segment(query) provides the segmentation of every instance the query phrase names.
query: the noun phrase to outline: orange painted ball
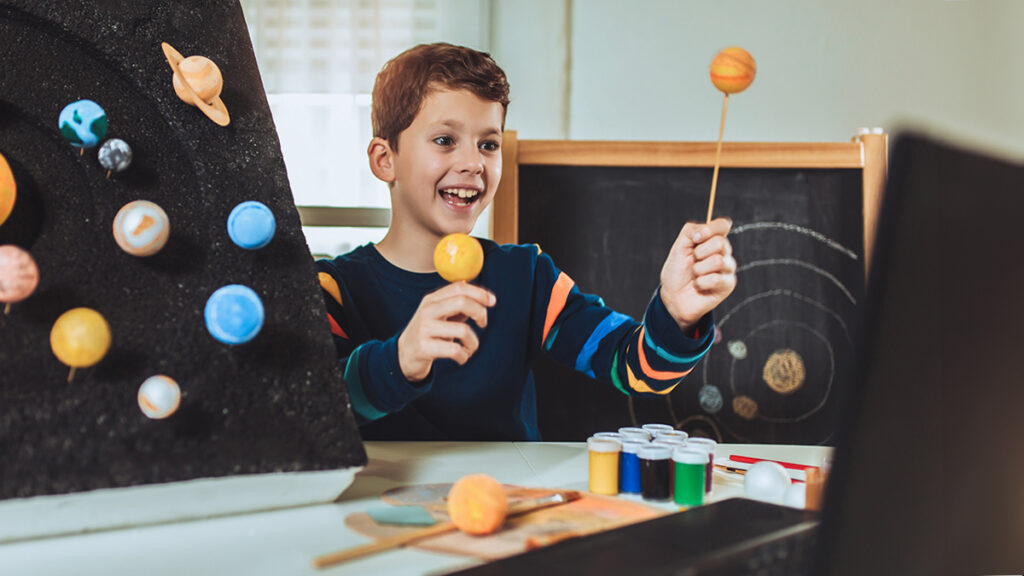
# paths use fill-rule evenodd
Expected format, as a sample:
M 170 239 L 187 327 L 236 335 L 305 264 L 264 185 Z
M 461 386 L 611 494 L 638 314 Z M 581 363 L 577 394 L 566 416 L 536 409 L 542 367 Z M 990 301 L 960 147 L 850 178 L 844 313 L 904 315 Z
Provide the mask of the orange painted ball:
M 460 233 L 453 233 L 442 238 L 436 246 L 433 256 L 434 265 L 439 274 L 446 280 L 450 282 L 469 281 L 475 279 L 482 269 L 484 257 L 482 247 L 478 240 L 466 234 Z
M 739 93 L 748 88 L 753 81 L 756 74 L 756 63 L 753 57 L 743 48 L 735 47 L 729 47 L 719 52 L 715 57 L 710 66 L 710 78 L 715 87 L 727 94 Z
M 448 494 L 447 509 L 452 522 L 462 531 L 471 534 L 480 535 L 493 533 L 503 525 L 508 513 L 508 505 L 507 496 L 501 484 L 486 474 L 472 474 L 463 477 L 454 483 Z

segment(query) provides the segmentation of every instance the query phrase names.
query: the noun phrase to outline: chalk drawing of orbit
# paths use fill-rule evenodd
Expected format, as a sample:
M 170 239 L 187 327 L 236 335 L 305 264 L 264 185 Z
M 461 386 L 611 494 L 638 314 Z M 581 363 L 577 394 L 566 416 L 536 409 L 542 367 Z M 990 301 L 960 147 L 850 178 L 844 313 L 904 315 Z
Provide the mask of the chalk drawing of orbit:
M 739 286 L 743 286 L 745 277 L 763 273 L 770 278 L 812 275 L 817 286 L 808 291 L 828 295 L 824 302 L 798 288 L 781 285 L 764 285 L 735 303 L 728 298 L 716 312 L 716 326 L 723 336 L 701 364 L 702 383 L 697 394 L 698 412 L 691 409 L 680 419 L 676 416 L 671 397 L 666 399 L 677 428 L 700 428 L 721 439 L 723 430 L 739 441 L 764 441 L 745 432 L 758 422 L 782 425 L 796 425 L 819 413 L 831 397 L 836 378 L 837 360 L 849 354 L 852 344 L 848 325 L 836 305 L 851 311 L 857 304 L 853 291 L 829 271 L 801 258 L 774 257 L 742 262 L 738 253 L 746 232 L 797 234 L 838 253 L 840 262 L 857 262 L 860 258 L 854 251 L 816 231 L 794 224 L 775 222 L 757 222 L 734 227 L 730 235 L 740 260 L 737 272 Z M 788 310 L 791 317 L 765 316 L 767 310 Z M 806 440 L 824 442 L 826 437 Z

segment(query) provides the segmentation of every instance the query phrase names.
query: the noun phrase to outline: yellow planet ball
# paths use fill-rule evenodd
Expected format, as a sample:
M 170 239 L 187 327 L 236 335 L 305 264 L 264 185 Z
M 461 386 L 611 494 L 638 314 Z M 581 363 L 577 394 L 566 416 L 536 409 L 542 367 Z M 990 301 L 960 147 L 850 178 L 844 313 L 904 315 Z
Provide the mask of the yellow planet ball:
M 7 220 L 14 208 L 16 197 L 16 185 L 12 171 L 6 159 L 0 153 L 0 226 Z
M 54 324 L 50 336 L 51 347 L 56 357 L 65 364 L 74 368 L 85 368 L 98 363 L 108 351 L 111 341 L 111 333 L 108 323 L 101 314 L 94 310 L 82 307 L 70 310 L 61 315 Z
M 752 56 L 743 48 L 735 47 L 729 47 L 718 53 L 713 60 L 710 67 L 710 77 L 712 82 L 718 89 L 727 94 L 739 93 L 748 88 L 753 81 L 756 74 L 756 63 Z
M 435 249 L 433 259 L 435 267 L 440 275 L 449 282 L 470 281 L 477 277 L 482 268 L 484 257 L 482 247 L 476 239 L 466 234 L 460 233 L 454 233 L 446 236 L 440 240 Z

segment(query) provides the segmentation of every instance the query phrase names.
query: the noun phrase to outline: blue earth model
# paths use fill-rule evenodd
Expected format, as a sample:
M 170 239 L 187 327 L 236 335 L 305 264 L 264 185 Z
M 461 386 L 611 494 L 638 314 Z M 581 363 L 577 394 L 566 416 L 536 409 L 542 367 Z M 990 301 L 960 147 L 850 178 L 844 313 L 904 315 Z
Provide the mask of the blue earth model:
M 227 222 L 228 233 L 232 241 L 241 248 L 249 250 L 256 250 L 264 247 L 272 240 L 276 229 L 276 222 L 273 214 L 267 206 L 257 201 L 246 201 L 237 205 L 230 213 Z
M 211 335 L 220 342 L 231 345 L 243 344 L 253 339 L 261 330 L 264 320 L 264 308 L 258 295 L 250 287 L 234 284 L 225 286 L 215 291 L 208 300 L 204 312 L 205 324 Z
M 120 172 L 124 170 L 131 164 L 133 156 L 131 147 L 124 141 L 120 139 L 115 138 L 105 141 L 98 151 L 98 160 L 102 167 L 109 171 L 116 172 Z
M 96 146 L 106 135 L 108 127 L 106 112 L 95 102 L 87 99 L 74 102 L 66 106 L 62 111 L 59 117 L 59 128 L 62 134 L 71 144 L 83 148 L 91 148 Z

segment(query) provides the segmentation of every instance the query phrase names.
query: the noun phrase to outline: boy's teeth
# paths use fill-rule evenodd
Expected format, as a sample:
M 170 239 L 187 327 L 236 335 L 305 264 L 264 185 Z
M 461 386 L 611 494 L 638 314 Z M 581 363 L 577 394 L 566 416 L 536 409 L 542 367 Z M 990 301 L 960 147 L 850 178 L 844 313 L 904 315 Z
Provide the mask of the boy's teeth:
M 455 195 L 461 198 L 469 198 L 474 197 L 478 194 L 478 190 L 469 189 L 455 188 L 443 190 L 449 194 Z

